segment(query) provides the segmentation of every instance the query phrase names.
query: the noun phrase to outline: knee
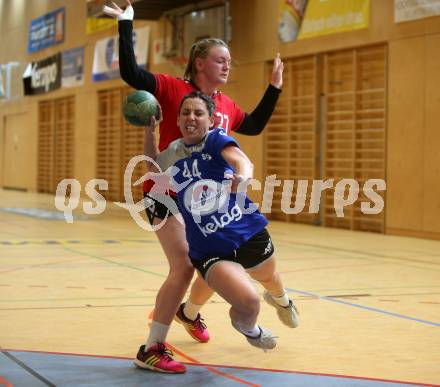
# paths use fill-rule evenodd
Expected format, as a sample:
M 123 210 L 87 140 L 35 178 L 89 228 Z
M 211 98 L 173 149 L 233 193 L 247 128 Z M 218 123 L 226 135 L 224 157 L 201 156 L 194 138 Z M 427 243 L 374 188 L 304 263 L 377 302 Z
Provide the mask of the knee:
M 265 274 L 261 280 L 262 282 L 269 283 L 274 282 L 272 281 L 276 280 L 276 276 L 275 272 L 270 272 L 272 273 L 267 273 L 266 276 Z
M 266 271 L 268 272 L 260 273 L 259 274 L 254 276 L 251 273 L 252 278 L 253 278 L 259 282 L 262 283 L 270 283 L 276 281 L 278 275 L 276 271 Z
M 174 267 L 171 267 L 170 270 L 169 277 L 172 277 L 177 281 L 185 283 L 188 282 L 188 283 L 192 280 L 194 273 L 195 270 L 193 266 L 189 262 L 187 263 L 183 263 Z
M 259 314 L 260 308 L 260 300 L 257 294 L 249 294 L 242 298 L 239 308 L 245 313 L 249 315 L 256 316 Z

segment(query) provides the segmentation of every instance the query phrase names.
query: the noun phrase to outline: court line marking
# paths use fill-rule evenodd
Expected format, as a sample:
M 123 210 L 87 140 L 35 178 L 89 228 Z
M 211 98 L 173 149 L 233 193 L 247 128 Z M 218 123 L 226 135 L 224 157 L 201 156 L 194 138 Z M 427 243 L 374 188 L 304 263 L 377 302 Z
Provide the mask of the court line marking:
M 335 302 L 359 308 L 392 316 L 414 321 L 438 327 L 440 327 L 440 324 L 430 321 L 419 319 L 413 317 L 391 312 L 383 311 L 385 310 L 365 306 L 345 301 L 334 299 L 324 296 L 320 296 L 312 293 L 299 290 L 295 289 L 286 288 L 286 290 L 297 293 L 313 297 L 317 297 L 324 300 L 329 301 Z M 106 258 L 100 257 L 96 255 L 83 252 L 65 247 L 63 249 L 71 252 L 76 254 L 80 254 L 106 262 L 115 265 L 135 270 L 154 275 L 159 277 L 166 278 L 166 275 L 161 274 L 157 273 L 134 266 L 125 264 L 124 263 L 116 262 Z M 387 258 L 386 256 L 381 258 Z
M 356 268 L 366 266 L 376 266 L 380 264 L 379 262 L 376 262 L 372 263 L 368 263 L 354 264 L 344 265 L 322 266 L 311 267 L 307 268 L 288 270 L 278 270 L 278 273 L 281 274 L 294 273 L 299 272 L 310 271 L 331 270 L 343 268 L 352 267 Z M 278 257 L 276 259 L 278 262 Z
M 0 240 L 0 246 L 14 247 L 17 246 L 25 246 L 36 245 L 47 246 L 80 245 L 97 245 L 106 244 L 104 245 L 113 244 L 123 245 L 126 244 L 134 244 L 138 243 L 143 244 L 153 244 L 157 243 L 153 240 L 146 239 L 122 238 L 118 238 L 110 240 L 108 239 L 84 239 L 80 240 L 58 239 L 34 239 L 36 238 L 22 239 L 17 240 Z M 21 237 L 21 234 L 16 234 Z
M 191 358 L 168 343 L 165 344 L 171 348 L 171 349 L 183 357 L 192 362 L 193 363 L 185 363 L 191 365 L 199 365 L 205 368 L 209 371 L 218 375 L 237 382 L 242 384 L 254 387 L 262 387 L 261 385 L 250 382 L 240 378 L 215 369 L 214 367 L 224 367 L 222 366 L 218 366 L 204 365 L 196 360 Z M 98 355 L 82 354 L 55 352 L 36 351 L 30 350 L 3 349 L 2 348 L 1 352 L 8 355 L 12 357 L 17 361 L 21 363 L 21 362 L 10 354 L 3 351 L 23 352 L 34 353 L 46 354 L 61 355 L 76 356 L 87 357 L 104 358 L 113 359 L 132 360 L 132 358 L 113 356 Z M 52 386 L 57 387 L 53 384 L 49 384 L 47 385 Z
M 150 295 L 146 294 L 141 296 L 119 296 L 97 297 L 85 297 L 43 298 L 25 298 L 15 299 L 11 298 L 5 299 L 0 299 L 0 303 L 28 302 L 61 301 L 80 301 L 101 300 L 132 299 L 140 299 L 144 300 L 147 298 L 155 297 L 154 293 Z M 346 293 L 329 295 L 326 297 L 334 298 L 357 297 L 368 297 L 372 298 L 383 297 L 422 296 L 428 296 L 439 295 L 440 292 L 404 293 Z M 134 291 L 139 292 L 157 292 L 159 289 L 137 289 L 117 288 L 116 290 L 122 290 L 130 292 Z M 84 290 L 89 290 L 91 289 L 84 286 L 79 287 L 77 286 L 66 286 L 65 289 Z M 296 300 L 310 299 L 313 300 L 320 298 L 316 296 L 313 297 L 309 296 L 301 295 Z M 434 301 L 415 301 L 418 303 L 426 303 L 439 304 L 440 302 Z M 95 288 L 91 291 L 100 290 L 112 290 L 109 288 Z M 14 285 L 6 284 L 0 284 L 0 287 L 11 287 Z M 58 289 L 58 287 L 53 287 L 47 286 L 48 289 Z M 341 291 L 352 290 L 353 289 L 337 289 Z M 366 288 L 365 288 L 359 290 L 371 290 Z M 259 282 L 253 280 L 254 284 Z M 323 289 L 323 291 L 331 291 L 330 290 Z M 26 287 L 33 287 L 29 285 Z
M 156 306 L 153 304 L 123 304 L 101 305 L 94 305 L 89 303 L 84 305 L 62 306 L 57 306 L 51 307 L 47 306 L 33 307 L 18 307 L 0 308 L 0 311 L 15 310 L 46 310 L 69 309 L 98 308 L 115 308 L 138 307 L 145 307 Z M 369 297 L 374 298 L 384 296 L 395 296 L 393 295 L 368 295 L 356 294 L 350 295 L 338 295 L 324 296 L 331 299 L 340 298 L 356 300 L 360 297 Z M 61 301 L 56 299 L 32 299 L 28 300 L 0 300 L 0 303 L 15 302 L 32 302 L 55 301 Z M 77 299 L 66 299 L 69 301 L 77 301 L 90 302 L 90 300 L 104 300 L 125 299 L 125 297 L 109 297 L 107 298 L 95 298 L 89 299 L 85 298 Z M 299 302 L 302 301 L 309 301 L 322 299 L 322 297 L 298 296 L 295 300 Z M 440 302 L 426 301 L 419 301 L 416 303 L 440 305 Z M 377 299 L 377 301 L 384 302 L 399 302 L 402 300 L 381 299 Z M 224 301 L 209 301 L 209 304 L 228 304 Z M 144 299 L 149 297 L 145 297 L 126 297 L 131 299 L 136 298 Z M 385 310 L 384 313 L 388 313 Z
M 404 264 L 408 262 L 410 263 L 431 264 L 429 265 L 439 266 L 440 262 L 425 261 L 403 257 L 397 257 L 378 253 L 347 249 L 330 246 L 309 244 L 303 242 L 291 240 L 283 240 L 278 243 L 276 239 L 274 244 L 280 243 L 291 246 L 299 245 L 311 247 L 326 250 L 331 250 L 339 252 L 349 253 L 353 253 L 366 256 L 366 258 L 359 256 L 353 257 L 349 256 L 340 258 L 357 259 L 377 259 L 379 258 L 392 260 L 397 261 L 404 261 L 402 262 L 393 262 L 396 264 Z M 406 264 L 406 266 L 413 267 L 420 269 L 440 271 L 440 268 L 429 268 L 425 266 L 418 266 Z
M 440 271 L 440 268 L 429 268 L 425 266 L 418 266 L 413 264 L 427 264 L 436 266 L 440 263 L 429 261 L 424 261 L 410 258 L 398 257 L 382 254 L 346 249 L 335 247 L 320 245 L 309 244 L 302 242 L 281 240 L 278 244 L 285 244 L 290 246 L 295 245 L 295 246 L 299 245 L 326 250 L 338 251 L 353 254 L 353 253 L 365 256 L 363 257 L 359 256 L 355 257 L 343 257 L 350 259 L 375 259 L 380 258 L 395 261 L 391 264 L 398 264 L 423 270 L 429 270 Z M 40 242 L 35 241 L 34 243 L 40 243 L 64 247 L 66 250 L 74 252 L 76 251 L 65 247 L 66 241 L 62 240 L 54 240 L 50 241 L 44 240 Z M 126 242 L 143 243 L 155 243 L 148 240 L 143 241 L 138 239 L 128 240 L 130 239 L 116 239 L 111 242 L 118 244 Z M 18 242 L 7 241 L 0 241 L 0 244 L 13 245 Z M 94 241 L 104 245 L 107 240 L 102 240 L 100 241 Z M 22 241 L 18 243 L 29 243 L 26 241 Z M 84 254 L 92 257 L 90 254 Z M 402 262 L 394 262 L 396 261 L 404 261 Z
M 379 287 L 357 288 L 339 288 L 333 289 L 335 288 L 325 289 L 316 289 L 314 290 L 318 292 L 323 291 L 353 291 L 366 290 L 370 291 L 375 290 L 380 290 L 399 289 L 426 288 L 439 289 L 440 287 L 440 286 L 436 285 L 413 285 L 411 286 L 399 286 Z
M 146 270 L 135 266 L 118 262 L 102 257 L 92 254 L 83 252 L 69 248 L 65 247 L 62 248 L 65 250 L 76 254 L 80 254 L 86 256 L 105 262 L 119 266 L 132 269 L 138 271 L 150 274 L 161 277 L 166 279 L 167 275 L 165 275 Z
M 1 353 L 15 363 L 32 375 L 48 386 L 51 387 L 57 387 L 57 386 L 44 377 L 34 370 L 8 352 L 5 352 L 8 350 L 0 349 Z
M 344 375 L 325 373 L 318 373 L 303 371 L 296 371 L 276 369 L 271 369 L 252 367 L 232 366 L 226 365 L 222 366 L 218 365 L 216 366 L 224 368 L 229 368 L 243 370 L 262 371 L 267 372 L 280 373 L 297 374 L 315 376 L 322 376 L 338 378 L 343 378 L 355 380 L 360 380 L 377 381 L 391 383 L 402 384 L 406 384 L 418 386 L 429 387 L 440 387 L 440 385 L 436 384 L 426 384 L 415 382 L 402 381 L 398 380 L 386 379 L 357 376 Z
M 111 308 L 134 307 L 150 307 L 155 305 L 153 304 L 125 304 L 117 305 L 119 304 L 111 305 L 100 305 L 84 304 L 86 305 L 74 306 L 66 306 L 44 307 L 26 307 L 4 308 L 0 308 L 0 311 L 10 311 L 15 310 L 13 311 L 22 310 L 55 310 L 72 309 L 76 309 L 99 308 Z
M 229 368 L 241 370 L 262 371 L 267 372 L 280 373 L 297 374 L 315 376 L 323 376 L 328 377 L 349 379 L 356 380 L 360 380 L 377 381 L 391 383 L 402 384 L 406 384 L 418 386 L 429 387 L 440 387 L 440 385 L 436 384 L 426 384 L 415 382 L 402 381 L 398 380 L 386 379 L 365 377 L 325 373 L 318 373 L 303 371 L 296 371 L 276 369 L 270 369 L 254 367 L 235 366 L 223 365 L 225 366 L 216 365 L 219 367 L 225 368 Z
M 302 291 L 295 289 L 286 288 L 286 290 L 309 296 L 316 297 L 325 300 L 343 304 L 359 308 L 392 316 L 414 321 L 434 326 L 440 326 L 440 324 L 433 322 L 425 320 L 419 319 L 413 317 L 391 312 L 389 312 L 379 309 L 365 306 L 327 297 L 325 296 L 321 296 L 308 292 Z M 109 263 L 123 267 L 128 268 L 150 274 L 164 278 L 166 278 L 166 275 L 164 275 L 146 270 L 130 265 L 117 262 L 98 256 L 91 254 L 68 248 L 64 247 L 62 249 L 78 254 L 80 254 Z M 381 258 L 387 258 L 386 256 Z
M 28 238 L 26 239 L 20 238 L 20 240 L 0 240 L 0 245 L 4 244 L 9 246 L 35 244 L 50 245 L 81 244 L 107 244 L 111 243 L 118 244 L 131 243 L 152 244 L 157 243 L 153 240 L 137 238 L 115 238 L 110 240 L 108 239 L 86 239 L 74 240 L 62 238 L 60 239 L 50 239 Z M 399 257 L 371 252 L 368 252 L 351 249 L 346 249 L 338 247 L 329 246 L 306 243 L 299 241 L 288 240 L 281 238 L 277 238 L 280 244 L 294 245 L 298 248 L 298 245 L 314 248 L 323 249 L 349 253 L 355 253 L 370 256 L 411 262 L 416 263 L 424 263 L 436 265 L 440 265 L 437 261 L 426 261 L 414 259 L 410 257 Z M 422 251 L 410 251 L 410 253 L 418 254 L 420 255 L 426 253 Z M 440 257 L 440 255 L 429 253 L 427 255 L 435 258 Z M 297 251 L 314 251 L 307 249 L 305 250 L 297 249 Z M 385 248 L 382 250 L 394 250 L 396 249 Z M 21 234 L 16 234 L 21 237 Z M 405 249 L 403 252 L 407 252 Z
M 440 323 L 428 321 L 405 315 L 387 311 L 380 309 L 366 306 L 345 301 L 327 296 L 322 296 L 312 293 L 295 289 L 285 288 L 286 290 L 291 292 L 318 298 L 327 301 L 333 302 L 371 311 L 391 316 L 409 320 L 433 326 L 440 327 Z
M 239 382 L 250 386 L 261 387 L 261 385 L 255 384 L 239 378 L 232 375 L 227 374 L 214 368 L 215 366 L 213 366 L 201 363 L 195 359 L 190 357 L 167 342 L 166 345 L 170 348 L 176 353 L 193 363 L 192 365 L 198 365 L 203 367 L 209 371 L 219 375 Z
M 48 266 L 54 266 L 66 263 L 78 262 L 82 261 L 86 259 L 87 258 L 80 258 L 68 259 L 60 261 L 42 263 L 38 264 L 20 265 L 16 265 L 20 267 L 17 267 L 12 269 L 1 271 L 0 270 L 0 274 L 4 274 L 13 272 L 15 271 L 24 270 L 36 268 L 44 268 Z M 27 286 L 31 286 L 33 285 L 29 285 Z
M 69 298 L 53 298 L 21 299 L 0 299 L 0 303 L 28 302 L 43 302 L 48 301 L 52 302 L 73 301 L 78 301 L 89 302 L 93 300 L 100 300 L 98 301 L 107 300 L 105 301 L 112 300 L 116 300 L 120 299 L 124 300 L 129 299 L 139 299 L 144 300 L 147 298 L 157 297 L 153 293 L 152 295 L 136 296 L 122 296 L 114 297 L 116 296 L 102 297 L 91 297 Z
M 182 362 L 190 366 L 223 368 L 239 370 L 261 371 L 265 372 L 280 373 L 294 374 L 316 376 L 322 376 L 358 380 L 378 381 L 399 384 L 404 384 L 427 387 L 440 387 L 440 384 L 433 384 L 417 382 L 412 382 L 400 380 L 387 379 L 367 377 L 347 375 L 301 371 L 277 369 L 253 367 L 224 365 L 204 363 L 194 363 Z M 125 360 L 132 360 L 132 358 L 130 357 L 103 355 L 72 353 L 47 351 L 25 350 L 8 348 L 1 351 L 22 352 L 58 355 L 99 358 Z
M 0 385 L 2 386 L 9 387 L 13 387 L 13 384 L 11 383 L 3 377 L 0 374 Z
M 364 306 L 357 304 L 346 302 L 341 300 L 333 299 L 323 296 L 316 295 L 312 293 L 307 292 L 294 289 L 286 288 L 286 290 L 296 292 L 305 295 L 315 297 L 329 301 L 339 303 L 364 309 L 371 311 L 393 316 L 435 326 L 440 326 L 439 323 L 432 322 L 408 316 L 386 311 L 380 309 L 369 307 Z M 135 270 L 151 274 L 165 278 L 166 276 L 139 268 L 135 266 L 118 263 L 105 258 L 85 253 L 68 248 L 64 247 L 64 249 L 73 252 L 80 254 L 83 254 L 90 257 L 110 263 L 124 267 L 131 268 Z

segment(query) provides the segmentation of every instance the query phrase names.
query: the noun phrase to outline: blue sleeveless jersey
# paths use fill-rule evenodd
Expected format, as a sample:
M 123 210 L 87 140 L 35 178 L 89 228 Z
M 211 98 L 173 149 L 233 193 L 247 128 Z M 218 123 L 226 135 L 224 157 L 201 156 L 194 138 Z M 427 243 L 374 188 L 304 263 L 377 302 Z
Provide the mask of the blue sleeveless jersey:
M 224 159 L 221 154 L 222 150 L 228 145 L 238 146 L 236 140 L 228 135 L 221 129 L 215 129 L 209 132 L 201 149 L 191 153 L 191 157 L 187 157 L 179 160 L 175 163 L 173 182 L 177 192 L 179 209 L 185 221 L 186 231 L 186 236 L 189 246 L 189 254 L 192 259 L 203 259 L 213 257 L 229 255 L 266 226 L 268 222 L 264 216 L 257 210 L 255 204 L 243 193 L 230 193 L 228 189 L 230 182 L 224 178 L 225 172 L 234 173 L 233 169 Z

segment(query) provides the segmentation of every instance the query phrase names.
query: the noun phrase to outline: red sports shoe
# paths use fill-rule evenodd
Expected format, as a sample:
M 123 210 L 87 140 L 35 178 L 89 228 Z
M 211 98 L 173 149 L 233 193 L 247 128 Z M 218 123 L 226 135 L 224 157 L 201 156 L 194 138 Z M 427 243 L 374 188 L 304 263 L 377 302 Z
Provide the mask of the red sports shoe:
M 173 354 L 164 344 L 158 342 L 156 345 L 152 346 L 145 352 L 145 345 L 141 346 L 137 354 L 136 359 L 134 359 L 134 363 L 137 367 L 154 371 L 166 373 L 186 373 L 186 367 L 182 364 L 176 361 L 172 358 Z
M 191 336 L 193 338 L 198 341 L 203 343 L 208 342 L 210 337 L 208 332 L 207 327 L 204 322 L 199 313 L 194 321 L 189 319 L 184 315 L 183 310 L 186 303 L 182 303 L 179 308 L 174 319 L 178 322 L 183 325 L 186 330 Z

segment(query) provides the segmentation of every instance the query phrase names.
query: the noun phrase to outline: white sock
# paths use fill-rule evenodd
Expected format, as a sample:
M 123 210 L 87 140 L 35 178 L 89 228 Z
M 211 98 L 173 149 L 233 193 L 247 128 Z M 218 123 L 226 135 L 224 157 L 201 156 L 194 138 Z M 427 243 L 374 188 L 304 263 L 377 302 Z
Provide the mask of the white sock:
M 285 307 L 289 306 L 289 298 L 285 290 L 283 295 L 278 297 L 271 295 L 271 296 L 276 303 L 281 306 Z
M 185 303 L 183 310 L 184 316 L 188 319 L 194 321 L 197 317 L 201 308 L 204 306 L 202 305 L 194 304 L 188 299 Z
M 157 343 L 158 342 L 164 343 L 166 339 L 166 337 L 170 327 L 170 325 L 166 325 L 155 321 L 153 320 L 151 324 L 150 330 L 148 338 L 146 342 L 145 349 L 146 350 Z
M 247 336 L 255 338 L 256 337 L 260 336 L 261 332 L 261 331 L 258 325 L 255 325 L 253 328 L 249 329 L 243 328 L 239 326 L 237 326 L 240 332 Z

